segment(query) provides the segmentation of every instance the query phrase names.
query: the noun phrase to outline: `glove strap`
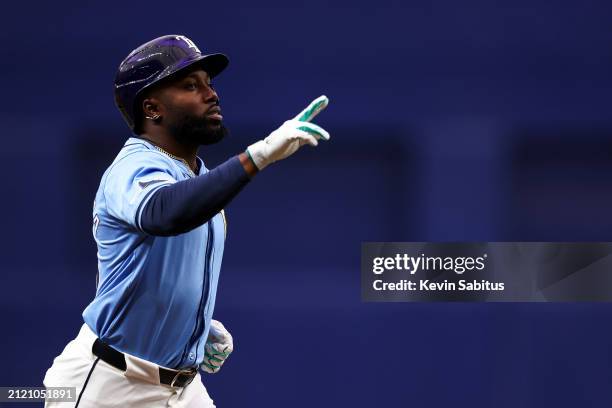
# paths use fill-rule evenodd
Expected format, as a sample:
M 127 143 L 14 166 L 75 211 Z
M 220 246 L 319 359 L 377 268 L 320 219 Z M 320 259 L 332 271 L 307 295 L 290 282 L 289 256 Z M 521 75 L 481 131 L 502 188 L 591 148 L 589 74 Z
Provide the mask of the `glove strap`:
M 261 171 L 270 164 L 270 160 L 267 156 L 266 151 L 267 144 L 263 139 L 247 147 L 246 153 L 253 162 L 257 169 Z

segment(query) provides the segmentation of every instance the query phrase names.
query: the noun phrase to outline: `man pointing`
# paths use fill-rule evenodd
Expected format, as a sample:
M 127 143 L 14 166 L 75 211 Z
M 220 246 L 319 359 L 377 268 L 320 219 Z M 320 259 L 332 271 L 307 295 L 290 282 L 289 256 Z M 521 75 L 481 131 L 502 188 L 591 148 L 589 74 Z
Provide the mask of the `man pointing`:
M 95 199 L 93 215 L 93 232 L 98 250 L 98 282 L 96 296 L 83 312 L 84 324 L 76 338 L 69 343 L 47 372 L 43 383 L 48 387 L 77 387 L 77 407 L 142 406 L 210 407 L 214 405 L 201 381 L 198 368 L 216 373 L 234 347 L 232 337 L 220 322 L 212 319 L 224 246 L 226 224 L 223 209 L 258 172 L 274 162 L 288 157 L 305 144 L 316 146 L 319 140 L 329 140 L 329 133 L 309 121 L 327 106 L 327 97 L 320 97 L 299 114 L 266 137 L 209 171 L 197 155 L 199 146 L 217 143 L 227 134 L 217 93 L 211 82 L 229 63 L 224 54 L 203 54 L 191 40 L 181 35 L 168 35 L 153 40 L 132 51 L 119 66 L 115 81 L 116 104 L 133 133 L 102 177 Z

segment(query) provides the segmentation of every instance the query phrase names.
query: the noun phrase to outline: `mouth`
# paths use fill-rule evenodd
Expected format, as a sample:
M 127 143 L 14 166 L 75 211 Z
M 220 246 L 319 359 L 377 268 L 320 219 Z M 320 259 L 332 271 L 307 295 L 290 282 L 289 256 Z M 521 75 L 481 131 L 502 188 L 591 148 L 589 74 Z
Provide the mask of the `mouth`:
M 210 119 L 220 121 L 224 118 L 223 117 L 221 114 L 221 109 L 217 106 L 215 106 L 207 111 L 206 116 Z

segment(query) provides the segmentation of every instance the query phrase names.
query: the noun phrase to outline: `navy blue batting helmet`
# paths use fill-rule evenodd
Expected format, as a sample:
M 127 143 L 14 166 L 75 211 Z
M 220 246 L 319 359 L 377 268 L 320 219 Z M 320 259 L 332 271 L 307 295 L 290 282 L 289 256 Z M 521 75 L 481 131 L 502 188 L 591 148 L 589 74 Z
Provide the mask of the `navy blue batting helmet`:
M 213 78 L 226 68 L 229 62 L 227 56 L 219 53 L 204 55 L 190 39 L 182 35 L 167 35 L 155 39 L 140 46 L 131 52 L 121 63 L 115 78 L 114 87 L 115 102 L 131 130 L 139 134 L 142 111 L 139 105 L 144 90 L 175 73 L 197 64 Z

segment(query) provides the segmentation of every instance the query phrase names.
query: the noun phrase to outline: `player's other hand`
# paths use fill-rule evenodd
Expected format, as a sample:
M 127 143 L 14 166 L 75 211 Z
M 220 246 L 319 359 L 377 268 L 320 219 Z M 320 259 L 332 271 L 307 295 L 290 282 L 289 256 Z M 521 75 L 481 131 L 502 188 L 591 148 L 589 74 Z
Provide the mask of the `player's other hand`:
M 205 348 L 205 354 L 203 363 L 201 365 L 201 369 L 205 372 L 210 373 L 214 373 L 218 372 L 233 350 L 233 339 L 231 335 L 223 325 L 222 323 L 216 320 L 211 320 L 211 325 Z
M 270 164 L 286 158 L 297 151 L 302 146 L 308 144 L 312 146 L 317 146 L 319 140 L 329 140 L 330 136 L 328 132 L 310 121 L 327 106 L 329 99 L 323 95 L 316 99 L 293 119 L 284 122 L 282 126 L 273 132 L 263 140 L 258 141 L 247 148 L 247 152 L 258 169 L 261 170 Z

